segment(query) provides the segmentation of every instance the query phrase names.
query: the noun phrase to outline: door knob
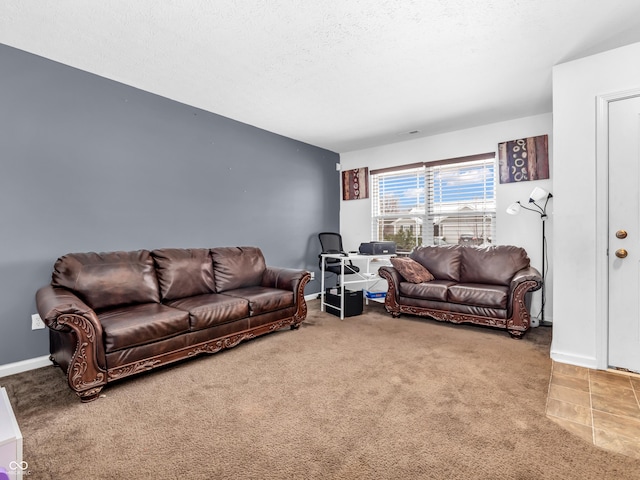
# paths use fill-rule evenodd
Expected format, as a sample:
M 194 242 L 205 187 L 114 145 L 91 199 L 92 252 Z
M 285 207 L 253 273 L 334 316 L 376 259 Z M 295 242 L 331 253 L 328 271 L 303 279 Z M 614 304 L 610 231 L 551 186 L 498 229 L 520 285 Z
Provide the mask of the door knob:
M 618 249 L 617 251 L 616 249 L 615 255 L 619 258 L 623 258 L 627 257 L 628 253 L 626 249 Z
M 619 239 L 623 239 L 627 237 L 627 233 L 626 231 L 621 229 L 622 230 L 618 230 L 615 235 Z

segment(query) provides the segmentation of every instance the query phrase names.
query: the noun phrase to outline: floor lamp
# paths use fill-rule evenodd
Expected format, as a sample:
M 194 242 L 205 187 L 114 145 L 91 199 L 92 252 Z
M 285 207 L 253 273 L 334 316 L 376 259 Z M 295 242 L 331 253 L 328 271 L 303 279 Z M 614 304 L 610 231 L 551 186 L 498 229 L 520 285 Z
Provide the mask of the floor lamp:
M 545 222 L 547 218 L 546 210 L 549 199 L 552 198 L 552 194 L 540 187 L 535 187 L 531 193 L 528 202 L 529 208 L 518 201 L 509 205 L 506 211 L 509 214 L 516 215 L 523 209 L 539 214 L 542 222 L 542 275 L 541 302 L 540 325 L 544 325 L 545 293 L 546 284 L 545 280 L 546 276 L 546 266 L 547 262 L 546 253 L 546 245 Z

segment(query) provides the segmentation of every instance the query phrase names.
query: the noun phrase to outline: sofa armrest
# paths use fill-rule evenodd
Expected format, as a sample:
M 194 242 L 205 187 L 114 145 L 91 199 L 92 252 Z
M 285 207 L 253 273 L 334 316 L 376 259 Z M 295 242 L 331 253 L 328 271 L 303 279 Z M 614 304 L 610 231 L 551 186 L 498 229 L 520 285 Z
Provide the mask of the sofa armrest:
M 529 266 L 517 272 L 512 279 L 509 288 L 509 297 L 507 307 L 507 328 L 513 336 L 518 337 L 530 327 L 530 315 L 525 301 L 526 293 L 537 290 L 542 287 L 542 278 L 538 270 Z
M 67 289 L 54 287 L 48 285 L 38 290 L 36 294 L 37 309 L 45 324 L 53 331 L 73 336 L 75 345 L 72 346 L 73 351 L 67 352 L 69 360 L 67 371 L 68 382 L 72 389 L 82 398 L 89 397 L 103 385 L 107 383 L 106 372 L 106 362 L 103 341 L 103 330 L 95 312 L 75 294 Z
M 99 329 L 101 335 L 101 326 L 93 310 L 74 293 L 66 289 L 48 285 L 38 290 L 36 297 L 36 302 L 38 311 L 42 319 L 48 327 L 57 330 L 69 331 L 69 327 L 63 327 L 64 324 L 57 324 L 57 321 L 60 316 L 67 314 L 83 316 L 88 316 L 90 322 L 95 323 L 94 328 Z
M 385 298 L 385 310 L 395 316 L 399 316 L 400 306 L 398 302 L 400 297 L 400 293 L 399 288 L 400 284 L 404 279 L 396 269 L 392 266 L 381 266 L 378 271 L 378 275 L 386 280 L 388 284 L 386 297 Z
M 388 294 L 395 294 L 396 297 L 399 297 L 399 286 L 403 278 L 397 270 L 393 266 L 389 266 L 385 265 L 380 267 L 378 271 L 378 275 L 383 278 L 387 280 L 388 284 Z
M 536 285 L 527 291 L 534 291 L 540 289 L 542 286 L 542 278 L 540 272 L 535 268 L 530 266 L 516 272 L 510 283 L 509 291 L 514 292 L 515 288 L 520 284 L 527 281 L 532 281 L 536 282 Z
M 297 328 L 306 319 L 307 313 L 307 305 L 304 296 L 304 291 L 307 284 L 311 279 L 310 271 L 276 267 L 267 267 L 263 275 L 261 286 L 293 291 L 294 295 L 294 301 L 297 308 L 293 318 L 294 323 L 291 328 Z
M 263 275 L 261 285 L 265 287 L 276 288 L 296 292 L 301 281 L 307 276 L 310 278 L 310 274 L 308 271 L 295 269 L 275 267 L 267 267 Z

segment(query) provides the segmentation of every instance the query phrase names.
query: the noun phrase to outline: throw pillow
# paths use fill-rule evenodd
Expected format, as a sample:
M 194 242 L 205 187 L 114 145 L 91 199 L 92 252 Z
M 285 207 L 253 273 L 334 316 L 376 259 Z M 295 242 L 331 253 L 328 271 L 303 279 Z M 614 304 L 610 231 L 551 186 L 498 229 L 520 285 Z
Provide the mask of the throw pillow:
M 433 275 L 422 265 L 409 257 L 392 257 L 391 262 L 395 269 L 408 281 L 412 283 L 422 283 L 431 281 L 435 279 Z

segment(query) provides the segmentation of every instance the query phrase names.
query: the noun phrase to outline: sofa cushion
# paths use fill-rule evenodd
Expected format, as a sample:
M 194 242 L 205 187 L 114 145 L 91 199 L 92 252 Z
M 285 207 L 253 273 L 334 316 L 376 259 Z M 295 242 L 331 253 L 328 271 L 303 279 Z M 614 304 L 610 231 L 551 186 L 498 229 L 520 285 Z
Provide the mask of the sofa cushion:
M 263 275 L 266 268 L 266 263 L 264 258 L 260 249 L 256 247 L 248 247 L 222 247 L 210 249 L 212 254 L 216 291 L 217 293 L 244 287 L 257 286 L 261 284 Z
M 189 323 L 191 331 L 200 330 L 240 319 L 249 317 L 249 302 L 243 299 L 222 294 L 213 293 L 180 299 L 167 302 L 169 306 L 189 312 Z
M 390 260 L 393 266 L 408 282 L 415 283 L 419 283 L 428 282 L 434 280 L 434 276 L 422 265 L 409 257 L 392 257 Z
M 149 252 L 144 250 L 130 252 L 84 253 L 74 253 L 65 255 L 57 260 L 52 277 L 52 286 L 67 288 L 75 293 L 94 310 L 109 308 L 124 305 L 156 302 L 160 301 L 158 286 L 153 260 Z
M 104 311 L 97 314 L 103 329 L 105 341 L 105 349 L 107 353 L 123 349 L 155 342 L 181 334 L 189 331 L 189 316 L 188 312 L 169 307 L 158 303 L 149 303 L 116 308 Z
M 448 301 L 453 303 L 483 307 L 507 309 L 508 290 L 508 286 L 483 284 L 465 283 L 453 285 L 448 288 Z
M 415 248 L 410 255 L 411 258 L 425 267 L 435 278 L 439 280 L 460 281 L 461 246 L 457 245 L 447 245 L 445 246 L 420 246 Z
M 268 287 L 255 286 L 225 291 L 225 295 L 229 295 L 244 299 L 249 302 L 250 315 L 253 316 L 275 311 L 294 306 L 295 302 L 293 291 L 281 290 Z
M 171 300 L 212 293 L 215 291 L 215 287 L 212 262 L 209 249 L 156 249 L 151 252 L 155 262 L 158 281 L 161 295 L 164 300 Z
M 529 266 L 529 259 L 525 250 L 519 247 L 506 245 L 497 246 L 493 245 L 484 247 L 466 246 L 461 249 L 462 258 L 461 275 L 460 281 L 467 283 L 482 283 L 501 285 L 509 285 L 511 280 L 517 271 Z
M 401 296 L 416 298 L 421 298 L 426 300 L 443 301 L 447 301 L 448 293 L 448 288 L 456 283 L 452 281 L 440 280 L 434 280 L 434 281 L 417 284 L 406 282 L 401 282 L 399 288 Z

